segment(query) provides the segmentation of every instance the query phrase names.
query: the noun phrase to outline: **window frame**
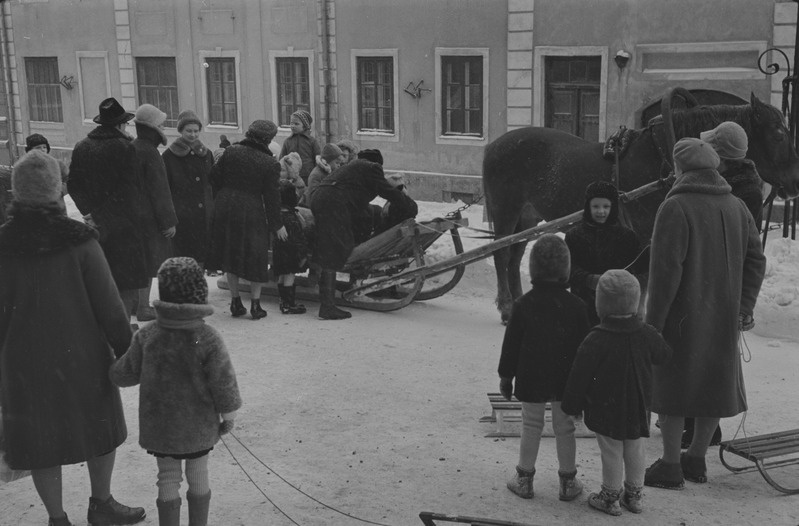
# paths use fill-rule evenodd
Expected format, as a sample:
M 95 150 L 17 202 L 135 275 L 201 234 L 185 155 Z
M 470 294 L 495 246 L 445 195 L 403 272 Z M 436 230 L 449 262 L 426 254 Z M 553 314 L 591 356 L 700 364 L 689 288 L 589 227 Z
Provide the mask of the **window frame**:
M 399 127 L 400 103 L 398 82 L 399 76 L 398 48 L 389 48 L 387 49 L 350 49 L 351 67 L 351 115 L 351 121 L 354 125 L 354 134 L 359 140 L 389 142 L 399 142 L 400 136 Z M 389 132 L 374 130 L 360 130 L 359 91 L 358 77 L 359 67 L 359 58 L 390 58 L 392 62 L 392 92 L 393 100 L 392 117 L 394 125 L 393 131 Z
M 304 58 L 308 61 L 310 114 L 314 115 L 316 106 L 316 74 L 315 54 L 314 50 L 273 50 L 269 52 L 269 62 L 271 83 L 270 84 L 272 92 L 271 103 L 273 120 L 278 126 L 278 136 L 287 136 L 291 134 L 290 127 L 286 126 L 281 126 L 279 122 L 279 88 L 277 76 L 277 58 Z
M 213 130 L 243 133 L 244 127 L 242 117 L 243 113 L 241 91 L 241 69 L 240 52 L 236 50 L 225 51 L 218 49 L 213 51 L 207 50 L 202 50 L 198 52 L 201 68 L 201 92 L 202 116 L 208 124 L 204 127 L 209 131 Z M 208 85 L 208 67 L 205 67 L 208 58 L 234 59 L 236 89 L 237 123 L 235 126 L 215 123 L 211 123 L 210 115 Z
M 454 48 L 436 47 L 435 52 L 435 77 L 437 85 L 435 92 L 435 124 L 436 128 L 435 135 L 436 144 L 485 146 L 488 142 L 489 132 L 489 83 L 490 73 L 489 48 Z M 458 57 L 460 56 L 482 57 L 482 66 L 483 70 L 482 81 L 482 136 L 469 135 L 443 134 L 445 113 L 443 95 L 444 78 L 443 57 Z
M 137 56 L 133 57 L 134 63 L 135 85 L 137 101 L 139 105 L 146 103 L 152 104 L 168 115 L 164 125 L 165 128 L 176 129 L 177 125 L 178 117 L 180 113 L 180 90 L 178 84 L 178 78 L 177 57 L 173 56 L 155 56 L 150 55 L 146 56 Z M 151 101 L 147 101 L 143 100 L 141 91 L 142 87 L 139 71 L 139 65 L 142 60 L 146 61 L 167 60 L 171 60 L 174 67 L 175 79 L 175 83 L 174 87 L 161 85 L 148 85 L 148 87 L 154 87 L 158 89 L 173 89 L 176 96 L 176 103 L 172 110 L 174 114 L 174 118 L 170 118 L 169 112 L 159 104 L 155 104 Z
M 64 125 L 64 108 L 63 99 L 61 95 L 61 85 L 59 79 L 58 56 L 48 57 L 24 57 L 25 85 L 27 100 L 28 120 L 32 123 L 57 124 Z M 33 102 L 32 93 L 37 86 L 42 86 L 55 88 L 55 92 L 57 96 L 57 110 L 61 118 L 60 120 L 46 120 L 34 119 Z M 44 61 L 55 61 L 56 77 L 54 83 L 38 84 L 32 85 L 28 69 L 29 64 L 37 62 L 44 63 Z
M 111 97 L 110 82 L 110 69 L 108 61 L 108 55 L 107 51 L 76 51 L 76 60 L 78 75 L 78 85 L 80 105 L 82 124 L 97 125 L 93 121 L 93 116 L 96 115 L 96 108 L 85 108 L 84 96 L 82 63 L 81 58 L 103 58 L 105 65 L 105 76 L 106 98 Z

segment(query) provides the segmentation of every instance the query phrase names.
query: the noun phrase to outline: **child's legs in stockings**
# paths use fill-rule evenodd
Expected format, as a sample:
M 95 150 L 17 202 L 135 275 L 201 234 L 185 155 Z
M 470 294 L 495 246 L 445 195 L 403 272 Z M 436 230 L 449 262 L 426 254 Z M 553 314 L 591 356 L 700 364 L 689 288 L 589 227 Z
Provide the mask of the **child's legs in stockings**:
M 158 499 L 163 502 L 174 500 L 180 498 L 180 486 L 182 479 L 182 469 L 181 460 L 168 457 L 156 457 L 158 468 L 158 478 L 157 482 L 158 492 Z
M 624 440 L 623 445 L 623 455 L 625 471 L 625 482 L 632 486 L 639 487 L 643 487 L 646 464 L 645 443 L 645 438 L 641 438 L 633 440 Z
M 210 490 L 208 472 L 208 454 L 198 458 L 186 460 L 186 478 L 188 485 L 188 493 L 197 496 L 207 495 Z
M 527 471 L 531 471 L 535 469 L 542 431 L 544 426 L 545 403 L 534 403 L 522 402 L 522 427 L 520 445 L 520 455 L 518 467 Z
M 287 287 L 291 287 L 294 283 L 295 279 L 295 274 L 281 274 L 278 279 L 278 283 Z
M 556 438 L 556 447 L 559 466 L 559 471 L 566 473 L 570 473 L 576 471 L 576 440 L 574 435 L 575 429 L 575 422 L 573 417 L 564 413 L 561 409 L 561 402 L 551 402 L 553 430 Z
M 615 491 L 622 488 L 623 463 L 623 459 L 625 451 L 624 442 L 617 440 L 611 438 L 597 433 L 596 437 L 600 450 L 602 466 L 602 484 L 605 488 Z

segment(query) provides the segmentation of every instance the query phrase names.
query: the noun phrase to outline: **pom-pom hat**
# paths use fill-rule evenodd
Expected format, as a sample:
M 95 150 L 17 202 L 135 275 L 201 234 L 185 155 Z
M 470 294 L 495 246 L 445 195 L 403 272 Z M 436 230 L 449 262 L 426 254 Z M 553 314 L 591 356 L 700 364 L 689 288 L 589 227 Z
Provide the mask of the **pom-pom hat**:
M 637 313 L 641 294 L 639 281 L 631 273 L 622 269 L 613 269 L 607 271 L 600 276 L 596 291 L 596 309 L 600 319 L 613 315 L 622 316 Z
M 729 121 L 725 121 L 720 124 L 714 129 L 706 131 L 700 133 L 700 139 L 711 145 L 720 158 L 731 160 L 741 160 L 745 158 L 748 148 L 748 138 L 745 131 L 739 124 Z
M 183 304 L 207 304 L 208 288 L 203 269 L 192 257 L 174 257 L 166 260 L 161 264 L 157 274 L 160 300 L 164 302 Z
M 530 256 L 530 275 L 532 281 L 568 281 L 570 273 L 570 255 L 568 247 L 562 238 L 554 234 L 545 234 L 538 239 L 533 246 Z
M 20 158 L 13 167 L 11 179 L 13 197 L 18 202 L 26 204 L 45 204 L 59 201 L 62 195 L 62 183 L 61 170 L 56 159 L 41 150 L 33 150 Z

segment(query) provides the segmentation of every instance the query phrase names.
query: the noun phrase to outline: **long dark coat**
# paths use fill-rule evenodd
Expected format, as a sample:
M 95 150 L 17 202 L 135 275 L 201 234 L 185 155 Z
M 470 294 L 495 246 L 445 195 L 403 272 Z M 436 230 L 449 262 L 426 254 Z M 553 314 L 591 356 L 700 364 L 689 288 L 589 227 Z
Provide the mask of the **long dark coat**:
M 398 217 L 404 219 L 415 217 L 418 209 L 416 203 L 400 190 L 396 189 L 385 179 L 382 165 L 359 159 L 341 167 L 323 181 L 310 198 L 310 207 L 314 215 L 315 233 L 314 259 L 325 269 L 342 270 L 356 243 L 354 232 L 357 222 L 366 216 L 371 217 L 369 203 L 378 195 L 390 203 Z
M 561 400 L 569 373 L 579 346 L 590 328 L 586 307 L 583 301 L 567 290 L 567 284 L 562 282 L 534 281 L 532 289 L 514 302 L 511 317 L 505 332 L 498 369 L 499 377 L 515 379 L 515 396 L 522 402 L 540 403 Z
M 270 239 L 270 231 L 275 232 L 281 228 L 279 184 L 280 165 L 265 144 L 248 139 L 227 148 L 212 169 L 210 176 L 215 198 L 209 251 L 206 263 L 207 268 L 231 273 L 254 282 L 269 282 L 268 254 Z
M 145 125 L 136 123 L 137 137 L 133 142 L 136 153 L 140 186 L 144 199 L 144 205 L 140 211 L 139 222 L 147 250 L 147 269 L 150 277 L 155 277 L 162 262 L 173 255 L 172 240 L 163 236 L 162 232 L 174 226 L 178 223 L 169 186 L 167 183 L 166 170 L 157 146 L 162 143 L 162 135 L 157 131 Z
M 654 389 L 652 410 L 661 414 L 694 417 L 731 417 L 747 409 L 738 343 L 738 313 L 752 314 L 764 275 L 766 262 L 752 217 L 743 202 L 731 194 L 730 187 L 714 169 L 684 172 L 678 179 L 657 212 L 652 241 L 646 321 L 662 332 L 673 351 L 673 357 L 668 363 L 654 367 Z
M 129 320 L 93 229 L 64 215 L 63 211 L 35 209 L 16 209 L 12 219 L 0 228 L 0 400 L 6 444 L 6 460 L 13 469 L 39 469 L 82 462 L 113 450 L 126 439 L 127 431 L 118 389 L 110 383 L 108 371 L 113 359 L 124 354 L 131 340 Z
M 210 180 L 210 171 L 214 164 L 213 154 L 198 141 L 200 147 L 195 149 L 179 148 L 174 142 L 163 154 L 163 160 L 166 166 L 167 177 L 179 225 L 174 240 L 176 255 L 190 257 L 204 263 L 208 249 L 208 240 L 214 203 Z
M 561 407 L 566 414 L 577 415 L 584 411 L 584 422 L 589 429 L 599 434 L 618 440 L 632 440 L 649 436 L 649 410 L 652 394 L 652 365 L 665 363 L 671 357 L 671 349 L 660 334 L 652 327 L 643 323 L 639 318 L 634 316 L 625 318 L 607 317 L 597 326 L 592 329 L 579 348 L 568 379 Z
M 138 179 L 136 153 L 131 137 L 115 128 L 106 126 L 98 126 L 74 146 L 71 160 L 68 187 L 69 194 L 83 215 L 91 214 L 92 219 L 99 229 L 100 243 L 119 290 L 131 290 L 145 287 L 151 277 L 147 271 L 147 251 L 144 237 L 139 222 L 144 203 Z

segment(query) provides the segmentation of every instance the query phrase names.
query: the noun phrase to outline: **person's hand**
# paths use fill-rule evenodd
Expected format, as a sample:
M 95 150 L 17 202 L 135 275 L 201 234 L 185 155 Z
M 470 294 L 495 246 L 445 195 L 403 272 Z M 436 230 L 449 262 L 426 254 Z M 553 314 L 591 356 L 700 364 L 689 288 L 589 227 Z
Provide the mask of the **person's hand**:
M 739 315 L 739 320 L 738 327 L 739 331 L 743 332 L 751 330 L 755 326 L 755 322 L 752 315 L 741 313 Z
M 500 378 L 500 384 L 499 388 L 502 395 L 506 400 L 510 401 L 512 396 L 513 390 L 513 384 L 512 379 L 506 378 Z
M 276 233 L 277 237 L 282 241 L 286 241 L 288 237 L 288 234 L 286 229 L 283 225 Z
M 219 435 L 221 436 L 228 433 L 232 431 L 234 427 L 234 420 L 230 419 L 228 420 L 224 420 L 220 423 L 219 428 Z
M 176 232 L 176 228 L 177 227 L 173 226 L 169 228 L 163 231 L 162 230 L 162 235 L 167 238 L 172 238 L 175 236 Z

